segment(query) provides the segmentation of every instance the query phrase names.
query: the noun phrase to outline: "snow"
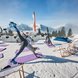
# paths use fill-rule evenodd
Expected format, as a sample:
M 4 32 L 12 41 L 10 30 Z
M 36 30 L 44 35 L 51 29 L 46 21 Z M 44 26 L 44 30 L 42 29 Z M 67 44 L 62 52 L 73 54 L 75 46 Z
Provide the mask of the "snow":
M 40 44 L 44 44 L 45 40 L 39 40 L 35 43 Z
M 40 40 L 36 43 L 42 43 L 44 44 L 34 44 L 33 46 L 39 47 L 41 49 L 36 51 L 37 52 L 39 52 L 43 54 L 45 56 L 42 58 L 40 58 L 36 60 L 34 60 L 30 62 L 25 63 L 24 66 L 25 78 L 78 78 L 78 53 L 77 53 L 74 55 L 72 55 L 68 57 L 61 57 L 60 53 L 61 52 L 56 50 L 56 49 L 62 46 L 63 47 L 65 47 L 69 44 L 65 44 L 59 45 L 55 47 L 50 47 L 50 48 L 44 43 L 43 43 L 44 41 L 45 40 Z M 3 51 L 4 55 L 4 58 L 1 58 L 0 61 L 0 69 L 4 68 L 8 63 L 9 59 L 12 59 L 15 55 L 15 51 L 20 48 L 20 45 L 17 43 L 8 43 L 9 45 L 5 51 Z M 16 77 L 20 78 L 19 75 L 19 73 L 17 72 L 12 74 L 11 74 L 5 77 L 8 78 L 18 78 Z M 19 56 L 20 58 L 20 56 L 24 56 L 30 54 L 32 54 L 32 52 L 30 51 L 26 52 L 22 52 Z M 55 44 L 54 41 L 53 43 Z M 1 78 L 1 73 L 0 76 Z
M 0 44 L 4 43 L 2 42 L 4 41 L 0 41 Z

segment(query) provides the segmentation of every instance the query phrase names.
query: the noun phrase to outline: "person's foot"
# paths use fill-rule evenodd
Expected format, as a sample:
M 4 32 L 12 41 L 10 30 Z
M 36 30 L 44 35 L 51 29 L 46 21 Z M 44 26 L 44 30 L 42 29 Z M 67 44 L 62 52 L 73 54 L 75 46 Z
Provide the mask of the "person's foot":
M 2 54 L 2 59 L 4 56 L 4 54 Z
M 42 58 L 39 56 L 35 55 L 37 59 L 38 58 Z
M 42 56 L 43 55 L 36 54 L 34 55 L 38 58 L 41 58 Z
M 34 51 L 35 51 L 39 48 L 36 47 L 34 47 Z
M 56 45 L 51 44 L 47 44 L 50 46 L 56 47 L 54 46 Z
M 5 66 L 2 70 L 12 67 L 10 65 L 6 65 L 8 66 Z
M 17 64 L 17 63 L 13 58 L 10 62 L 14 63 L 12 64 Z
M 56 47 L 54 46 L 56 45 L 52 44 L 53 47 Z

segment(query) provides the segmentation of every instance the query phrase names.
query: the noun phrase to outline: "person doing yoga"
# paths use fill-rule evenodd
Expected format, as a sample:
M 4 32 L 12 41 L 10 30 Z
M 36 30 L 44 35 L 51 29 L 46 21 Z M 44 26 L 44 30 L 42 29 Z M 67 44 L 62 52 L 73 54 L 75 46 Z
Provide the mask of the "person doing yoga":
M 33 47 L 28 41 L 28 40 L 21 35 L 20 32 L 16 26 L 17 26 L 17 24 L 13 22 L 10 22 L 9 26 L 12 27 L 14 27 L 16 29 L 16 33 L 17 32 L 20 39 L 22 43 L 22 44 L 19 51 L 11 61 L 12 62 L 15 64 L 17 63 L 15 60 L 16 58 L 24 49 L 26 47 L 33 52 L 36 57 L 39 58 L 35 52 L 37 48 L 38 47 Z
M 49 35 L 49 33 L 46 37 L 46 43 L 50 46 L 54 46 L 51 41 Z

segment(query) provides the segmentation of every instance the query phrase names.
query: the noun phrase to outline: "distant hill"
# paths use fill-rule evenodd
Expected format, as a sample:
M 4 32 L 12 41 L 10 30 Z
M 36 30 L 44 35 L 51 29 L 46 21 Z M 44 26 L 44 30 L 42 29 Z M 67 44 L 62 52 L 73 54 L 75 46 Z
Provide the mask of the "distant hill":
M 40 27 L 41 31 L 46 32 L 47 32 L 47 27 L 48 27 L 49 31 L 50 32 L 52 32 L 56 29 L 50 27 L 40 24 Z
M 62 29 L 62 27 L 65 27 L 65 31 L 68 32 L 68 31 L 71 27 L 73 33 L 76 34 L 78 34 L 78 26 L 73 24 L 67 24 L 65 25 L 58 28 L 57 27 L 57 31 Z
M 19 24 L 21 25 L 17 26 L 18 29 L 22 31 L 27 31 L 25 30 L 29 31 L 34 29 L 33 28 L 25 24 Z M 56 30 L 52 28 L 47 26 L 40 24 L 39 26 L 41 30 L 41 31 L 46 32 L 47 31 L 47 27 L 48 27 L 49 31 L 52 32 L 54 30 Z M 11 28 L 14 32 L 16 30 L 13 28 Z M 10 27 L 7 28 L 9 29 Z
M 16 27 L 21 31 L 27 31 L 25 30 L 29 31 L 33 30 L 31 27 L 25 24 L 21 24 Z M 11 29 L 14 31 L 16 30 L 12 27 Z M 10 27 L 7 27 L 8 30 Z
M 41 24 L 40 26 L 42 31 L 45 31 L 46 33 L 46 28 L 48 27 L 50 32 L 57 30 L 57 31 L 62 29 L 62 27 L 65 27 L 66 34 L 71 27 L 73 33 L 76 34 L 78 34 L 78 26 L 73 24 L 67 24 L 63 26 L 58 27 L 60 28 L 55 29 L 51 27 L 46 26 Z
M 74 34 L 78 34 L 78 26 L 73 24 L 67 24 L 63 26 L 58 27 L 60 28 L 55 29 L 51 27 L 45 26 L 47 25 L 44 25 L 40 24 L 39 27 L 40 28 L 42 32 L 47 32 L 47 27 L 48 27 L 50 33 L 51 31 L 51 33 L 56 30 L 58 31 L 62 29 L 62 27 L 65 27 L 65 31 L 68 32 L 69 28 L 71 28 Z M 27 31 L 25 30 L 29 31 L 32 31 L 34 29 L 30 26 L 25 24 L 19 24 L 21 25 L 17 26 L 20 31 Z M 16 29 L 12 28 L 10 28 L 14 31 Z M 7 27 L 8 30 L 10 27 Z
M 28 31 L 33 30 L 31 27 L 25 24 L 22 24 L 18 26 L 18 29 L 23 31 L 28 30 Z

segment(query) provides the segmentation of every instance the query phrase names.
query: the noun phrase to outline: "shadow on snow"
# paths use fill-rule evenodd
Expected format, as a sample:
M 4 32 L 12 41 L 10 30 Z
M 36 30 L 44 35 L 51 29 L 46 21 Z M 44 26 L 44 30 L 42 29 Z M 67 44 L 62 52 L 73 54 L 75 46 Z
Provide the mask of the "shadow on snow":
M 43 60 L 32 62 L 25 63 L 27 64 L 40 63 L 66 63 L 67 62 L 78 63 L 78 61 L 71 60 L 67 59 L 54 56 L 44 55 L 43 59 L 42 57 L 41 59 Z M 46 59 L 46 60 L 45 61 L 45 59 Z

